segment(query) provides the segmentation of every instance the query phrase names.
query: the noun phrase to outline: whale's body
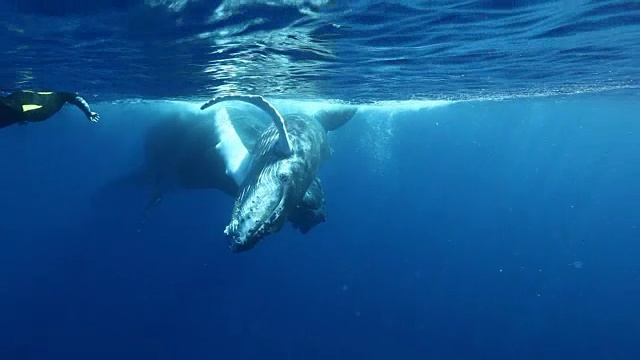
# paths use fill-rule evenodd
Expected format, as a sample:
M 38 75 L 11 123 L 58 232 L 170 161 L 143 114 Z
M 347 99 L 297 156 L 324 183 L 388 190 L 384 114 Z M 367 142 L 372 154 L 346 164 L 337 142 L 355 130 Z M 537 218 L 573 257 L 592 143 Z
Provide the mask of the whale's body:
M 166 193 L 186 189 L 216 189 L 232 197 L 237 197 L 244 174 L 228 167 L 231 158 L 240 159 L 248 156 L 262 134 L 271 124 L 270 119 L 259 111 L 248 109 L 246 104 L 233 104 L 204 111 L 187 103 L 177 103 L 175 115 L 157 122 L 150 127 L 144 138 L 144 161 L 138 170 L 113 180 L 102 189 L 103 194 L 112 193 L 114 189 L 134 184 L 150 189 L 151 195 L 147 207 L 147 211 L 156 206 Z M 292 213 L 291 224 L 303 233 L 307 233 L 316 225 L 327 220 L 324 205 L 324 196 L 320 180 L 317 178 L 297 210 Z M 231 135 L 235 137 L 235 143 L 230 148 L 227 138 Z M 220 129 L 227 129 L 226 133 Z M 228 145 L 221 148 L 221 144 Z
M 280 230 L 287 219 L 299 219 L 301 210 L 306 208 L 302 201 L 308 198 L 305 194 L 309 188 L 313 190 L 320 166 L 331 155 L 327 137 L 328 131 L 337 129 L 353 117 L 356 111 L 356 107 L 346 107 L 338 110 L 322 112 L 312 116 L 300 113 L 282 115 L 269 103 L 260 96 L 231 96 L 216 98 L 203 105 L 203 109 L 228 100 L 236 100 L 245 101 L 262 109 L 272 117 L 273 123 L 260 136 L 254 145 L 251 154 L 240 162 L 242 164 L 232 167 L 242 169 L 243 177 L 232 213 L 231 220 L 225 231 L 230 241 L 230 249 L 236 253 L 251 249 L 264 237 Z M 228 165 L 238 163 L 237 159 L 224 158 Z

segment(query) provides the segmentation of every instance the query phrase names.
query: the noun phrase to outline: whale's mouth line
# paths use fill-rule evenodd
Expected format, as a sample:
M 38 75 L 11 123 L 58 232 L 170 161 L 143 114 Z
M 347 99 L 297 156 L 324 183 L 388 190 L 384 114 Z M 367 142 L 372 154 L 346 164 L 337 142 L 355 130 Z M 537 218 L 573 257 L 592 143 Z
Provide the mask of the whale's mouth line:
M 242 225 L 249 221 L 253 220 L 241 217 L 240 219 L 234 218 L 225 229 L 224 233 L 230 241 L 230 249 L 234 252 L 240 252 L 248 250 L 252 248 L 264 238 L 268 235 L 277 231 L 283 215 L 286 203 L 287 196 L 283 195 L 266 220 L 262 221 L 256 221 L 255 225 L 249 227 L 246 231 L 242 231 L 243 227 Z M 256 213 L 256 204 L 248 209 L 248 213 Z

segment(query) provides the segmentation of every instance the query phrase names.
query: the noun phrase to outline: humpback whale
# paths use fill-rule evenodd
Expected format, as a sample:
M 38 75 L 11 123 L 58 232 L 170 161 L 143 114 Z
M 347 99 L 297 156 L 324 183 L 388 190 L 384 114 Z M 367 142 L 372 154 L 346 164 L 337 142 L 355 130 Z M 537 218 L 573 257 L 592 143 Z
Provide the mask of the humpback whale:
M 234 205 L 230 222 L 224 231 L 230 242 L 231 252 L 243 252 L 249 250 L 265 237 L 280 230 L 286 219 L 297 219 L 296 211 L 306 208 L 302 204 L 305 194 L 312 186 L 317 177 L 320 166 L 331 154 L 327 139 L 328 132 L 337 129 L 352 119 L 358 108 L 354 106 L 346 106 L 333 111 L 322 111 L 312 116 L 300 113 L 282 114 L 263 97 L 256 95 L 234 95 L 213 98 L 202 106 L 203 110 L 218 103 L 234 100 L 249 103 L 263 110 L 271 117 L 273 124 L 262 133 L 254 145 L 250 156 L 239 158 L 230 155 L 234 152 L 222 150 L 223 160 L 227 169 L 235 169 L 243 178 Z
M 158 205 L 167 193 L 183 189 L 216 189 L 232 197 L 236 198 L 243 175 L 232 167 L 228 168 L 221 150 L 225 151 L 227 159 L 242 159 L 250 155 L 255 143 L 263 132 L 270 126 L 271 121 L 262 111 L 244 103 L 230 103 L 205 111 L 185 103 L 179 103 L 175 114 L 166 119 L 162 119 L 149 128 L 144 137 L 144 157 L 142 166 L 137 170 L 114 179 L 101 188 L 94 198 L 94 202 L 98 203 L 100 198 L 107 198 L 127 187 L 146 188 L 152 192 L 146 207 L 142 225 L 153 208 Z M 304 235 L 318 224 L 326 221 L 326 212 L 322 187 L 320 179 L 315 179 L 305 193 L 303 200 L 291 214 L 290 223 Z

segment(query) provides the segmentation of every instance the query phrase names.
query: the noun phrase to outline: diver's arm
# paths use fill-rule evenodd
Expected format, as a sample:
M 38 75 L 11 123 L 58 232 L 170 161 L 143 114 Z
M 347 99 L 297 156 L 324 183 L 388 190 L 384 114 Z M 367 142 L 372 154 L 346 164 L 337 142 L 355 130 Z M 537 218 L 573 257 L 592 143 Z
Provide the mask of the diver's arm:
M 98 121 L 100 117 L 96 112 L 92 112 L 88 103 L 80 96 L 76 94 L 72 93 L 64 93 L 65 100 L 69 103 L 74 105 L 80 109 L 90 121 L 94 122 Z

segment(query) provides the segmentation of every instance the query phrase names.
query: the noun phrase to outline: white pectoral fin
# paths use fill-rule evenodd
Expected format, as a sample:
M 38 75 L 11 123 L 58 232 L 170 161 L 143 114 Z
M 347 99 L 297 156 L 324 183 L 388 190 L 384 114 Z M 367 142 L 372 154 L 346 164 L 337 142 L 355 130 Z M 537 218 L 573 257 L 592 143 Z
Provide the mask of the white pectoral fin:
M 279 135 L 277 146 L 277 150 L 285 156 L 289 156 L 292 152 L 292 148 L 291 143 L 283 116 L 280 113 L 274 106 L 261 96 L 257 95 L 231 95 L 227 96 L 222 96 L 214 98 L 210 100 L 201 106 L 201 110 L 204 110 L 214 105 L 224 101 L 242 101 L 253 105 L 263 110 L 271 117 L 275 127 L 278 131 Z
M 215 112 L 215 129 L 220 142 L 216 145 L 216 149 L 224 159 L 226 174 L 233 178 L 236 184 L 240 185 L 244 180 L 250 159 L 250 155 L 232 124 L 228 113 L 226 109 L 222 107 Z

